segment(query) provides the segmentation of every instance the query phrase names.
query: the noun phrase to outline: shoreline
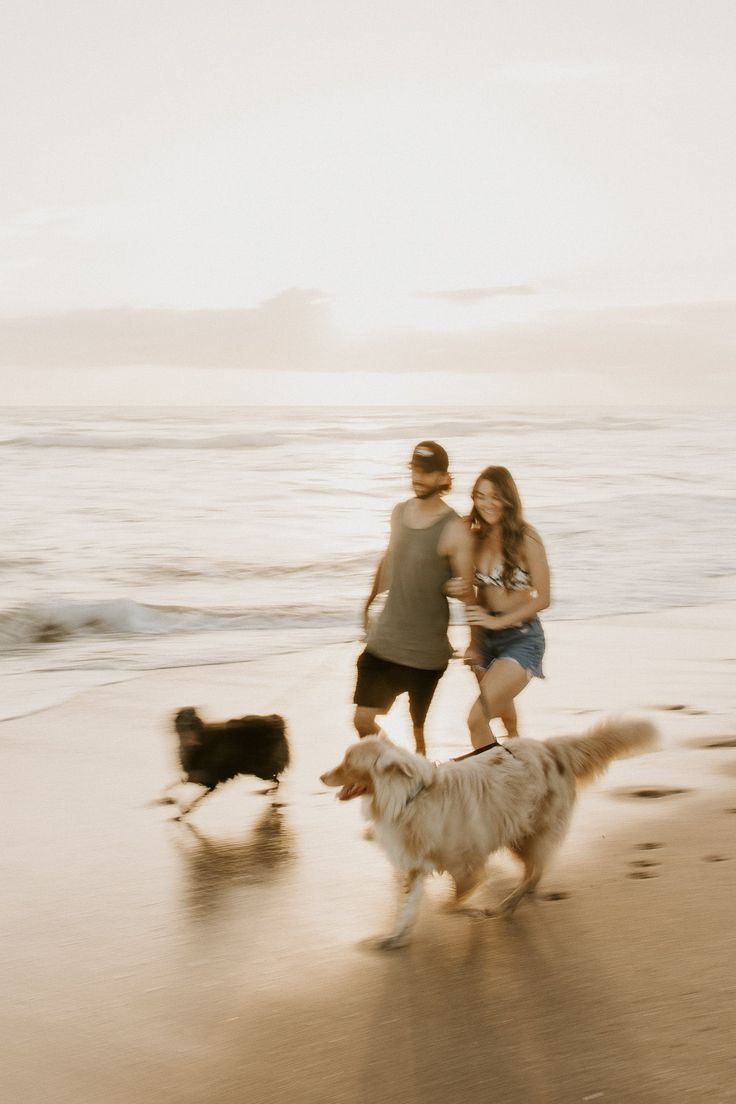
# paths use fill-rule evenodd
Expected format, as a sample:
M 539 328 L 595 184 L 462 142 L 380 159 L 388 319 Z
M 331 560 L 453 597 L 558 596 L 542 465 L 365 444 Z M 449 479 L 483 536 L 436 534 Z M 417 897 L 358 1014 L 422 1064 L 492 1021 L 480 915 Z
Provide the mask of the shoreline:
M 5 691 L 0 709 L 0 725 L 55 708 L 97 687 L 137 681 L 151 674 L 182 671 L 206 671 L 219 668 L 248 667 L 252 664 L 271 661 L 276 662 L 285 657 L 296 657 L 329 648 L 362 648 L 361 640 L 353 638 L 276 651 L 248 658 L 175 663 L 143 668 L 127 669 L 84 667 L 57 668 L 10 672 L 4 676 Z M 721 601 L 668 607 L 646 611 L 602 614 L 584 618 L 566 618 L 542 617 L 547 637 L 557 639 L 576 633 L 575 628 L 590 625 L 603 629 L 618 626 L 620 622 L 654 628 L 677 624 L 687 628 L 701 627 L 707 629 L 728 628 L 732 622 L 729 610 L 736 611 L 736 598 Z M 460 623 L 450 625 L 449 634 L 452 645 L 462 653 L 467 629 Z M 42 700 L 30 708 L 19 711 L 14 703 L 38 695 Z M 59 683 L 72 684 L 66 690 L 56 689 Z M 715 622 L 704 626 L 703 621 Z M 11 694 L 9 683 L 13 679 Z

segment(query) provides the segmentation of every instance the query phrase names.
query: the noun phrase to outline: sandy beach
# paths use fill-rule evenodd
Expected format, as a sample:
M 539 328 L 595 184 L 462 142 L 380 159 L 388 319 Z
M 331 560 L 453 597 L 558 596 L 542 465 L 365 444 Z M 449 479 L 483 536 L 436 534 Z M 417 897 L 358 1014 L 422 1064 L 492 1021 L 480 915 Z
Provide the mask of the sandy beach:
M 1 1098 L 8 1104 L 199 1104 L 203 1101 L 318 1104 L 519 1103 L 735 1101 L 736 943 L 732 928 L 736 877 L 736 718 L 734 714 L 734 604 L 571 622 L 547 622 L 546 681 L 535 681 L 518 701 L 522 731 L 537 738 L 582 730 L 604 713 L 647 715 L 661 727 L 661 750 L 616 764 L 598 784 L 582 792 L 570 834 L 532 901 L 524 902 L 512 920 L 474 920 L 442 911 L 450 886 L 439 877 L 430 883 L 412 946 L 392 955 L 369 952 L 360 941 L 385 929 L 393 907 L 393 874 L 376 845 L 364 839 L 358 802 L 341 806 L 317 779 L 352 740 L 350 701 L 357 644 L 331 646 L 255 662 L 151 672 L 113 685 L 79 689 L 71 700 L 35 712 L 30 680 L 25 715 L 0 724 L 0 784 L 9 840 L 0 857 L 3 885 Z M 172 821 L 172 809 L 150 803 L 173 773 L 172 745 L 166 726 L 171 709 L 191 703 L 211 717 L 278 710 L 289 722 L 295 762 L 274 801 L 250 778 L 229 784 L 183 824 Z M 468 673 L 455 661 L 442 682 L 427 725 L 429 756 L 440 760 L 468 748 L 464 719 L 474 692 Z M 494 856 L 480 901 L 499 900 L 517 874 L 510 859 Z M 408 738 L 406 707 L 400 700 L 385 727 L 400 742 Z

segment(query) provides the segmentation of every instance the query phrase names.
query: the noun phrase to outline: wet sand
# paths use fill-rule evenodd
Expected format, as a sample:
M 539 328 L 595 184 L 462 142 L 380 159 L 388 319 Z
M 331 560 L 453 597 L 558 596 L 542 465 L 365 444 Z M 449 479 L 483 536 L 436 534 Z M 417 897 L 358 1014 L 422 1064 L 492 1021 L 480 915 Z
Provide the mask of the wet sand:
M 582 730 L 604 713 L 633 712 L 654 718 L 664 734 L 662 751 L 616 764 L 600 782 L 582 792 L 570 834 L 532 901 L 524 902 L 512 920 L 474 920 L 442 911 L 450 886 L 441 878 L 430 882 L 412 946 L 390 954 L 368 951 L 360 941 L 387 929 L 395 889 L 390 868 L 375 844 L 365 841 L 358 803 L 340 805 L 317 779 L 351 740 L 350 703 L 356 647 L 341 645 L 256 663 L 150 673 L 133 680 L 83 691 L 66 703 L 0 725 L 0 786 L 8 839 L 0 857 L 3 893 L 0 1098 L 7 1104 L 193 1104 L 350 1102 L 545 1104 L 734 1100 L 736 826 L 733 605 L 577 623 L 549 622 L 546 682 L 534 682 L 519 701 L 523 731 L 537 737 Z M 172 775 L 172 748 L 163 724 L 172 708 L 197 703 L 210 717 L 279 710 L 289 721 L 295 762 L 276 799 L 263 796 L 255 779 L 231 783 L 193 814 L 189 825 L 172 821 L 172 809 L 149 803 Z M 473 686 L 458 662 L 446 674 L 428 723 L 429 756 L 443 759 L 466 748 L 464 720 Z M 511 859 L 494 857 L 482 902 L 499 900 L 517 876 Z M 396 738 L 406 741 L 409 721 L 400 701 L 386 725 Z

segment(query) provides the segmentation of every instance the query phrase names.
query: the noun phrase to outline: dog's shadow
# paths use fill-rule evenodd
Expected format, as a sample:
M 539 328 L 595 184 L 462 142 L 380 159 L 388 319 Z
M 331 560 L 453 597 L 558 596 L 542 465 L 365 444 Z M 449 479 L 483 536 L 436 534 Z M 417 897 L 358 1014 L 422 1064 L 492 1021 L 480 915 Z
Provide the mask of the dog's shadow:
M 288 867 L 295 857 L 294 834 L 285 822 L 283 806 L 275 802 L 270 804 L 242 838 L 219 839 L 206 834 L 186 819 L 171 822 L 174 838 L 185 863 L 187 905 L 194 915 L 204 917 L 218 908 L 229 894 L 250 886 L 260 886 L 275 878 Z

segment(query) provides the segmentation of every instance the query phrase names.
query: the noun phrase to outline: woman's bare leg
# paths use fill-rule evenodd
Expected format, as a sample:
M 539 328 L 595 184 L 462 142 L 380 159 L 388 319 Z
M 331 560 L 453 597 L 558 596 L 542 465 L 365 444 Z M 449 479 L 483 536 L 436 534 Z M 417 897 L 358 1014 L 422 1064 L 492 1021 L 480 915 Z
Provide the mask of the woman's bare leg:
M 516 708 L 512 700 L 500 715 L 500 718 L 505 730 L 507 737 L 518 737 L 518 724 Z
M 495 661 L 479 682 L 480 696 L 470 711 L 468 722 L 473 747 L 481 747 L 488 743 L 491 736 L 489 722 L 491 718 L 500 717 L 503 721 L 509 735 L 516 735 L 516 712 L 512 701 L 528 683 L 528 672 L 512 659 L 500 659 Z M 503 718 L 513 721 L 511 734 Z

